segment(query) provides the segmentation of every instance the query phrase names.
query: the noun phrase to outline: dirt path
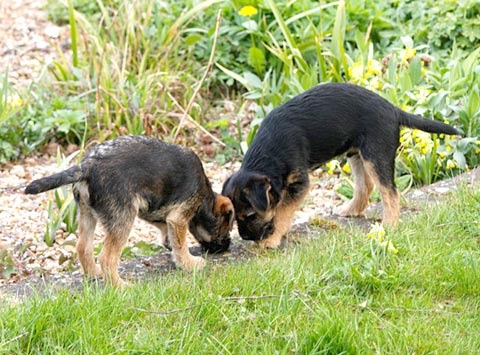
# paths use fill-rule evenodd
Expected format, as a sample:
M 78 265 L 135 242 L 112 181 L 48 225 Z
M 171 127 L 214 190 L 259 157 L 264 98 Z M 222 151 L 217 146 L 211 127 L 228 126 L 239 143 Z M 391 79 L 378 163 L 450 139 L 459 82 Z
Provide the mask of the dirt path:
M 44 64 L 50 63 L 57 55 L 57 48 L 68 48 L 68 27 L 59 27 L 47 20 L 47 14 L 44 10 L 47 0 L 1 0 L 0 5 L 0 75 L 4 75 L 8 67 L 9 82 L 16 87 L 28 86 L 42 71 Z

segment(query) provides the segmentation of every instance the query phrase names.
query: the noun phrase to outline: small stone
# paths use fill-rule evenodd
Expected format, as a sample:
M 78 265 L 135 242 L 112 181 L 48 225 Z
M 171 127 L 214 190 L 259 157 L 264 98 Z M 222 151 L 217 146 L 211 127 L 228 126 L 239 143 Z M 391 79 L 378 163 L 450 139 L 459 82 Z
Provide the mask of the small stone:
M 75 234 L 71 233 L 65 238 L 65 239 L 63 243 L 62 242 L 62 246 L 66 246 L 68 245 L 73 246 L 71 245 L 75 246 L 77 242 L 77 238 Z
M 23 166 L 19 165 L 16 165 L 10 169 L 10 174 L 14 175 L 21 178 L 25 177 L 26 173 L 26 172 Z
M 44 30 L 44 34 L 51 38 L 57 38 L 59 37 L 61 32 L 61 28 L 57 26 L 51 25 L 49 26 L 47 26 Z

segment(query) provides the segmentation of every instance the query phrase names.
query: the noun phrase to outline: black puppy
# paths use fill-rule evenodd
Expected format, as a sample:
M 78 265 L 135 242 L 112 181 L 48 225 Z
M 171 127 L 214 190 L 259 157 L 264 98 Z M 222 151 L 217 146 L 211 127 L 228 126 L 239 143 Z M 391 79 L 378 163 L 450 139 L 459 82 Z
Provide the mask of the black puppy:
M 84 156 L 80 164 L 59 173 L 34 181 L 26 187 L 25 194 L 35 194 L 73 183 L 73 189 L 79 212 L 79 224 L 77 250 L 85 274 L 92 276 L 103 275 L 107 283 L 120 286 L 122 282 L 117 271 L 120 255 L 126 243 L 136 216 L 156 226 L 161 230 L 164 241 L 167 236 L 171 247 L 176 265 L 186 270 L 201 269 L 205 263 L 203 258 L 191 255 L 186 244 L 187 226 L 194 236 L 207 250 L 216 252 L 228 249 L 230 243 L 229 232 L 233 223 L 233 206 L 229 199 L 213 192 L 209 181 L 205 174 L 200 159 L 190 150 L 152 138 L 141 136 L 123 136 L 96 146 Z M 100 268 L 96 265 L 93 252 L 94 231 L 98 219 L 106 231 L 103 248 L 99 257 Z
M 339 154 L 346 153 L 353 173 L 355 185 L 353 199 L 337 212 L 343 216 L 357 216 L 363 214 L 375 183 L 381 195 L 384 212 L 384 223 L 396 225 L 399 218 L 399 197 L 394 180 L 394 161 L 399 142 L 400 126 L 413 127 L 427 132 L 457 135 L 461 132 L 443 123 L 413 115 L 400 110 L 378 95 L 359 86 L 344 83 L 319 85 L 297 96 L 275 109 L 265 118 L 244 158 L 241 168 L 224 183 L 222 195 L 229 196 L 233 203 L 240 235 L 243 239 L 257 240 L 262 247 L 275 247 L 280 244 L 282 236 L 289 230 L 294 213 L 299 207 L 308 191 L 309 181 L 308 173 Z

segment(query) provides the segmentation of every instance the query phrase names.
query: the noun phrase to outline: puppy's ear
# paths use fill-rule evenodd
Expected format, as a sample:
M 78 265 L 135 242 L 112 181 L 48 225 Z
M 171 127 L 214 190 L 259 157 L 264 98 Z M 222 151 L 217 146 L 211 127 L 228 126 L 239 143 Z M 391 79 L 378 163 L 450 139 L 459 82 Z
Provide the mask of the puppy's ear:
M 232 176 L 228 177 L 226 181 L 223 184 L 222 190 L 221 194 L 225 196 L 227 195 L 227 191 L 231 189 L 228 188 L 228 186 L 232 178 Z
M 228 197 L 223 196 L 219 194 L 216 194 L 215 199 L 215 204 L 214 211 L 215 215 L 221 215 L 227 217 L 229 224 L 230 228 L 233 224 L 234 218 L 234 209 L 233 205 L 231 201 Z
M 245 195 L 247 199 L 251 204 L 253 208 L 259 211 L 264 212 L 270 207 L 270 199 L 269 192 L 271 189 L 270 179 L 266 176 L 259 176 L 251 179 L 247 185 L 244 190 Z

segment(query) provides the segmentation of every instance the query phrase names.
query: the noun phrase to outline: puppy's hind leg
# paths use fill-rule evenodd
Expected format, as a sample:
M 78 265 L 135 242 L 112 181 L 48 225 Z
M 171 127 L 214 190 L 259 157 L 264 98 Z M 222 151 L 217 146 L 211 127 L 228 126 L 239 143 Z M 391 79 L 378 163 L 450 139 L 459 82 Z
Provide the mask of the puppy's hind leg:
M 97 224 L 97 220 L 93 213 L 92 209 L 87 204 L 85 196 L 81 191 L 77 190 L 78 208 L 78 240 L 76 246 L 77 253 L 85 275 L 92 277 L 100 276 L 102 273 L 101 268 L 96 264 L 93 251 L 94 247 L 94 232 Z
M 126 245 L 133 223 L 135 217 L 134 213 L 121 216 L 117 216 L 116 220 L 109 219 L 110 223 L 104 223 L 106 233 L 102 250 L 99 257 L 99 261 L 101 266 L 105 283 L 115 287 L 120 287 L 124 286 L 124 281 L 119 277 L 118 269 L 121 253 Z
M 358 216 L 362 215 L 368 204 L 369 198 L 374 186 L 373 180 L 368 171 L 365 167 L 364 162 L 358 153 L 348 158 L 349 163 L 351 167 L 354 180 L 354 195 L 352 199 L 337 209 L 336 213 L 341 216 Z
M 400 195 L 395 185 L 393 176 L 394 174 L 393 167 L 378 171 L 375 165 L 366 162 L 366 169 L 373 178 L 380 193 L 383 207 L 383 223 L 393 226 L 397 226 L 400 216 Z

